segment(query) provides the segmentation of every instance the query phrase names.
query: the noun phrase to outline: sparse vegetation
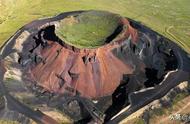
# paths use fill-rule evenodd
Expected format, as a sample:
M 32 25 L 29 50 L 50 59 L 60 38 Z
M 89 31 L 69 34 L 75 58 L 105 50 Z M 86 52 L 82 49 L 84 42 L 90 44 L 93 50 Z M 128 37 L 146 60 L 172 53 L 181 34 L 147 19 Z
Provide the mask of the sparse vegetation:
M 136 124 L 145 124 L 144 120 L 141 118 L 140 118 L 136 119 L 137 120 L 133 123 Z
M 20 124 L 16 121 L 6 120 L 1 119 L 0 122 L 0 124 Z
M 173 100 L 172 102 L 174 106 L 177 102 L 179 102 L 180 101 L 189 95 L 190 94 L 186 92 L 182 92 L 182 93 L 177 94 Z
M 180 110 L 180 107 L 178 106 L 184 106 L 184 102 L 180 102 L 186 100 L 187 102 L 186 98 L 187 100 L 186 96 L 187 98 L 189 94 L 187 92 L 183 92 L 178 94 L 177 94 L 171 102 L 172 102 L 172 105 L 168 107 L 166 107 L 156 108 L 150 111 L 149 111 L 151 116 L 150 117 L 150 122 L 153 123 L 159 122 L 158 119 L 160 118 L 164 118 L 168 117 L 169 119 L 169 117 L 172 113 L 176 113 L 175 112 Z M 185 110 L 181 111 L 181 112 L 185 112 L 183 111 Z M 176 123 L 178 122 L 176 121 L 175 121 Z
M 161 116 L 165 114 L 166 112 L 165 113 L 165 108 L 157 108 L 153 110 L 152 116 Z

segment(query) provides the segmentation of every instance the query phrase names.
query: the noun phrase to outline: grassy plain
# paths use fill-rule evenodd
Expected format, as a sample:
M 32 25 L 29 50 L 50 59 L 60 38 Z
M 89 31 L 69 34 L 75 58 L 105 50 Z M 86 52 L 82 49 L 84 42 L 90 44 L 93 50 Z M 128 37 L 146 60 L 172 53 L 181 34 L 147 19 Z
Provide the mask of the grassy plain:
M 190 11 L 190 1 L 188 0 L 142 0 L 138 1 L 134 0 L 52 0 L 54 1 L 46 0 L 0 0 L 0 44 L 4 43 L 12 34 L 22 26 L 33 20 L 38 18 L 42 18 L 56 15 L 61 12 L 77 10 L 89 10 L 93 9 L 100 10 L 107 10 L 111 12 L 117 13 L 122 15 L 136 20 L 146 25 L 156 31 L 175 41 L 179 44 L 185 49 L 190 52 L 190 15 L 189 17 Z

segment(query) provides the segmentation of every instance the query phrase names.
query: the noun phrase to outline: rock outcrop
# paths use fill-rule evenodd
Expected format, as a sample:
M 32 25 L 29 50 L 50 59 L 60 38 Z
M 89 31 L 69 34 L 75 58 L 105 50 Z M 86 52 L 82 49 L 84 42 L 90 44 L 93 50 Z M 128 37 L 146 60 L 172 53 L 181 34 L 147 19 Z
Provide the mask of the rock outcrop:
M 41 86 L 45 89 L 51 92 L 63 94 L 64 93 L 69 93 L 76 94 L 78 91 L 82 96 L 90 98 L 96 98 L 112 94 L 117 87 L 119 86 L 121 81 L 124 74 L 132 74 L 134 70 L 133 66 L 122 61 L 115 56 L 112 51 L 114 50 L 121 49 L 120 47 L 128 42 L 132 41 L 135 44 L 137 40 L 137 34 L 136 30 L 131 27 L 127 19 L 123 18 L 121 20 L 122 30 L 113 40 L 106 44 L 97 48 L 89 49 L 80 49 L 69 45 L 64 42 L 64 46 L 56 41 L 51 41 L 43 38 L 47 43 L 45 47 L 39 46 L 33 49 L 33 54 L 37 55 L 39 60 L 35 59 L 35 64 L 28 69 L 27 78 L 37 84 Z

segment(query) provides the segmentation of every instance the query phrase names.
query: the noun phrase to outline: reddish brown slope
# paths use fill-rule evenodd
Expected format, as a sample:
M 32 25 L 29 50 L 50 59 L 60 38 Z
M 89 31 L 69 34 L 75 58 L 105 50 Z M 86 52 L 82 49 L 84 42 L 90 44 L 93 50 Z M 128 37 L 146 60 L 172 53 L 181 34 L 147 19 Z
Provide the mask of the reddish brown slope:
M 90 98 L 95 98 L 111 94 L 116 88 L 119 85 L 124 73 L 125 74 L 133 74 L 133 69 L 131 66 L 124 63 L 112 54 L 112 50 L 119 47 L 123 41 L 131 35 L 132 37 L 133 43 L 135 43 L 137 36 L 137 32 L 131 27 L 126 19 L 122 19 L 121 21 L 123 25 L 127 26 L 127 28 L 124 28 L 122 32 L 110 43 L 95 49 L 81 49 L 76 51 L 71 49 L 66 48 L 55 42 L 49 40 L 49 47 L 45 49 L 40 49 L 40 53 L 42 57 L 46 61 L 40 63 L 34 67 L 30 68 L 29 72 L 30 76 L 29 77 L 36 82 L 41 86 L 48 90 L 52 92 L 61 93 L 69 92 L 71 90 L 77 90 L 82 96 Z M 72 93 L 75 94 L 75 92 Z

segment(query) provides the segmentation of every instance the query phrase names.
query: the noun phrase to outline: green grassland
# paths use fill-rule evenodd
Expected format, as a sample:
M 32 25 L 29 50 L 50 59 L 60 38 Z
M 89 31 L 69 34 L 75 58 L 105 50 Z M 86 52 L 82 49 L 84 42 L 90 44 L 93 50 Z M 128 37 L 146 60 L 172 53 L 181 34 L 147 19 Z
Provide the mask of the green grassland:
M 56 28 L 55 32 L 60 39 L 61 37 L 61 39 L 69 44 L 79 48 L 95 48 L 105 44 L 105 42 L 108 36 L 110 36 L 115 30 L 118 27 L 120 20 L 121 17 L 118 15 L 110 13 L 103 11 L 89 11 L 76 16 L 78 17 L 71 16 L 60 21 L 59 26 L 56 26 Z
M 19 124 L 17 121 L 5 120 L 0 120 L 0 124 Z
M 189 52 L 190 44 L 190 29 L 189 31 L 190 23 L 190 9 L 189 4 L 190 6 L 190 1 L 188 0 L 139 0 L 140 1 L 134 0 L 52 0 L 54 1 L 46 0 L 0 0 L 0 44 L 4 43 L 12 34 L 22 26 L 33 20 L 38 18 L 42 18 L 56 15 L 59 13 L 68 11 L 79 10 L 88 10 L 92 9 L 101 10 L 107 10 L 111 12 L 117 13 L 127 17 L 131 18 L 140 22 L 171 39 L 176 41 L 178 43 L 185 49 Z

